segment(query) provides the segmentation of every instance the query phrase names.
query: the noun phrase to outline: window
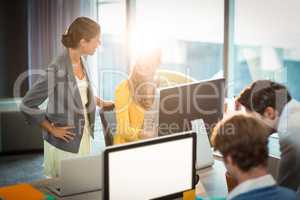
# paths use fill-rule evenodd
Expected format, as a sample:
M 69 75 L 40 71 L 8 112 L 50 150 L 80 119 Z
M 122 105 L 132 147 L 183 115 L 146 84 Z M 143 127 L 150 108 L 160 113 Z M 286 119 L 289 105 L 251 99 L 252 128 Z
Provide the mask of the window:
M 97 79 L 93 82 L 97 83 L 94 87 L 97 95 L 106 100 L 114 100 L 114 92 L 116 87 L 123 79 L 127 78 L 127 58 L 125 42 L 126 40 L 125 36 L 126 30 L 126 13 L 125 4 L 126 0 L 118 0 L 120 1 L 110 0 L 105 1 L 101 0 L 97 0 L 97 14 L 98 22 L 101 27 L 101 46 L 97 53 L 96 59 L 97 67 L 97 71 L 93 71 L 94 79 Z M 95 138 L 92 145 L 92 152 L 97 153 L 101 152 L 105 145 L 103 134 L 103 130 L 101 130 L 101 124 L 99 115 L 96 115 L 95 128 Z
M 102 42 L 101 48 L 98 52 L 98 85 L 97 89 L 98 95 L 107 100 L 113 100 L 115 88 L 120 81 L 127 78 L 127 68 L 126 39 L 126 0 L 122 0 L 116 1 L 111 0 L 107 1 L 99 0 L 97 8 L 98 8 L 98 21 L 101 26 Z
M 253 0 L 249 1 L 245 0 L 240 0 L 236 1 L 231 1 L 234 5 L 234 47 L 232 67 L 229 74 L 230 78 L 230 91 L 231 96 L 238 95 L 242 89 L 253 81 L 260 79 L 268 79 L 282 83 L 287 85 L 293 97 L 300 100 L 300 89 L 299 85 L 300 79 L 300 28 L 299 30 L 300 22 L 299 13 L 300 5 L 300 1 L 296 0 L 288 0 L 283 2 L 279 0 Z
M 102 29 L 102 49 L 98 54 L 98 81 L 97 94 L 105 99 L 114 99 L 114 92 L 116 85 L 128 76 L 128 60 L 132 58 L 128 52 L 134 48 L 140 50 L 154 41 L 159 44 L 162 49 L 162 63 L 161 68 L 184 73 L 198 80 L 207 79 L 215 77 L 223 77 L 223 52 L 224 4 L 224 0 L 196 0 L 180 1 L 175 4 L 172 0 L 166 0 L 162 1 L 156 0 L 141 0 L 131 1 L 129 2 L 135 4 L 131 19 L 126 19 L 126 4 L 130 1 L 122 0 L 116 1 L 110 0 L 106 1 L 102 0 L 98 0 L 98 20 Z M 131 34 L 133 42 L 126 43 L 127 40 L 126 21 L 130 20 L 134 28 Z M 139 45 L 136 47 L 132 47 L 134 43 Z
M 147 45 L 148 41 L 158 43 L 162 49 L 162 63 L 161 68 L 181 72 L 199 80 L 204 79 L 208 79 L 214 77 L 223 77 L 223 40 L 224 18 L 224 0 L 190 0 L 180 1 L 164 0 L 136 0 L 135 32 L 134 39 L 141 40 L 137 42 L 138 46 L 138 50 L 144 48 L 140 45 Z

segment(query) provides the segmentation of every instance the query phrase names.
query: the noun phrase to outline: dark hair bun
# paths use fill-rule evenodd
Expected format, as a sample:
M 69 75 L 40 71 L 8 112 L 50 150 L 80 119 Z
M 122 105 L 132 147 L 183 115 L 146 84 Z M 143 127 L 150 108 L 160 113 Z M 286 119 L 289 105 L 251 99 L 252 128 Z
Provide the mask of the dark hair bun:
M 77 45 L 73 43 L 75 42 L 73 42 L 71 37 L 69 37 L 71 36 L 67 34 L 63 34 L 62 37 L 61 41 L 63 45 L 67 48 L 72 48 L 76 46 Z
M 93 38 L 100 34 L 100 25 L 96 22 L 86 17 L 77 17 L 71 24 L 65 34 L 62 35 L 61 43 L 67 48 L 74 48 L 78 47 L 79 44 L 81 39 L 85 39 L 83 40 L 88 41 Z

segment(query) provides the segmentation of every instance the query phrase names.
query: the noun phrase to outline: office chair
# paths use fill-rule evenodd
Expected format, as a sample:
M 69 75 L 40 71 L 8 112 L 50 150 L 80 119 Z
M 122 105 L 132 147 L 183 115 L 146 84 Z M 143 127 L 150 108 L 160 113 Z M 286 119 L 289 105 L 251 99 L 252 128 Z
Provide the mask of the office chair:
M 114 105 L 107 107 L 102 107 L 99 111 L 101 122 L 103 129 L 103 133 L 105 141 L 105 145 L 108 146 L 114 145 L 113 144 L 113 136 L 116 130 L 116 119 L 115 114 Z
M 166 69 L 158 69 L 156 73 L 159 78 L 159 88 L 162 88 L 176 85 L 186 83 L 194 82 L 197 80 L 183 73 Z

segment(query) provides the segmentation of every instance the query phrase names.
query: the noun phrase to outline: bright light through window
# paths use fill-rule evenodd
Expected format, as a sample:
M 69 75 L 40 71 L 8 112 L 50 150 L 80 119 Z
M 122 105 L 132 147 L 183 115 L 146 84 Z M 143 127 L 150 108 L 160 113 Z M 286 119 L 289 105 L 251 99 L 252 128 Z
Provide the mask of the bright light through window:
M 223 76 L 223 54 L 224 10 L 224 0 L 194 0 L 176 1 L 176 3 L 172 0 L 136 0 L 136 22 L 135 31 L 131 34 L 134 36 L 132 48 L 134 52 L 143 52 L 150 48 L 156 48 L 157 45 L 162 48 L 162 64 L 161 68 L 181 72 L 196 79 L 207 79 L 218 76 Z
M 234 5 L 235 9 L 234 22 L 234 38 L 235 52 L 232 54 L 234 58 L 232 68 L 229 74 L 231 88 L 230 96 L 238 95 L 241 91 L 245 87 L 255 80 L 264 79 L 268 79 L 285 84 L 291 92 L 293 97 L 300 100 L 300 89 L 299 85 L 300 77 L 299 75 L 300 71 L 300 20 L 299 14 L 300 6 L 300 0 L 288 0 L 284 1 L 278 0 L 236 0 Z

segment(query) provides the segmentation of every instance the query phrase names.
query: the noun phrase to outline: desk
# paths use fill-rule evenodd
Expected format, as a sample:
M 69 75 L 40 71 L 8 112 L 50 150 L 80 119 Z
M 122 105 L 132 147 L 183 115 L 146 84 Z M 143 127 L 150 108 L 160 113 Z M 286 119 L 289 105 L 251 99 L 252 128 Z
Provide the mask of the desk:
M 196 191 L 197 194 L 209 196 L 210 197 L 224 197 L 228 195 L 225 173 L 227 171 L 223 162 L 222 159 L 215 156 L 215 160 L 214 165 L 210 167 L 205 169 L 200 170 L 196 171 L 200 178 L 199 180 L 200 180 L 197 186 L 202 183 L 202 186 L 205 192 L 206 193 L 202 194 L 200 190 Z
M 224 164 L 219 158 L 215 158 L 214 166 L 200 170 L 196 171 L 200 178 L 200 180 L 196 187 L 196 193 L 203 196 L 205 195 L 213 197 L 223 197 L 227 196 L 227 188 L 225 174 L 226 170 Z M 77 195 L 61 198 L 55 195 L 46 188 L 47 185 L 55 183 L 58 179 L 45 179 L 37 181 L 31 183 L 32 185 L 42 191 L 53 195 L 59 200 L 102 200 L 102 192 L 100 191 L 85 193 Z

